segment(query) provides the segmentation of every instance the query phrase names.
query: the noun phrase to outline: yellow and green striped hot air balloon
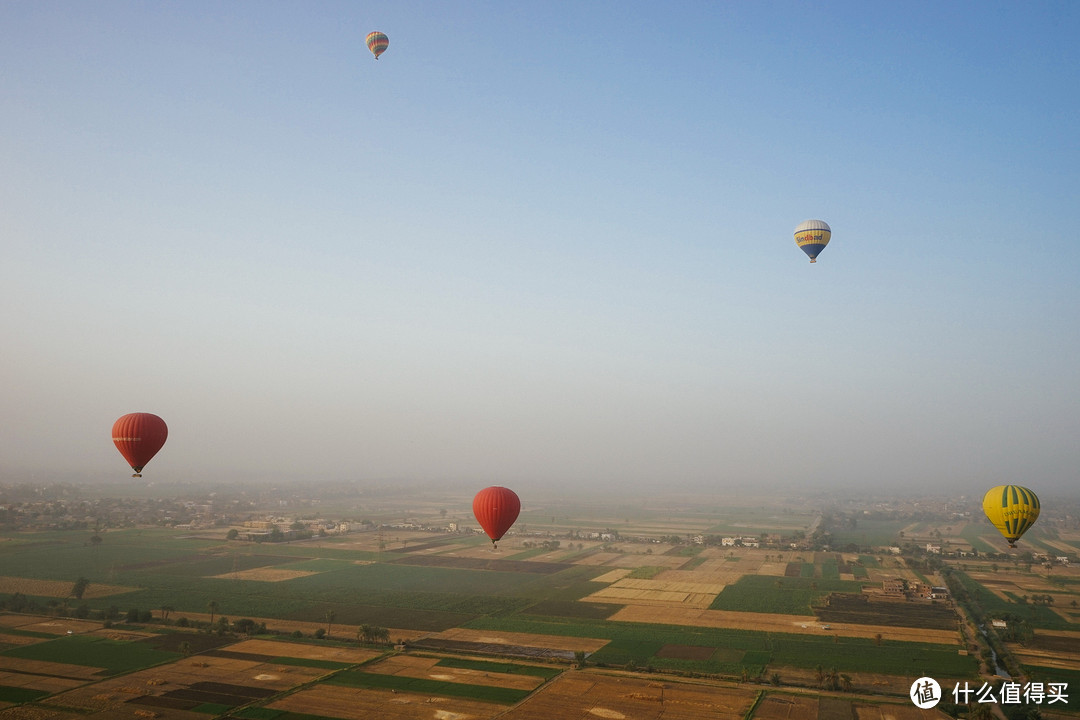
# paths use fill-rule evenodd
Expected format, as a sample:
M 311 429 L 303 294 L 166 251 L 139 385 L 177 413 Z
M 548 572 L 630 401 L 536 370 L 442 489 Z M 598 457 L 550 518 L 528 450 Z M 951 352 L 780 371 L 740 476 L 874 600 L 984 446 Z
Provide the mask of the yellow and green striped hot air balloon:
M 1009 546 L 1015 548 L 1016 542 L 1038 519 L 1040 512 L 1040 501 L 1034 492 L 1027 488 L 1016 485 L 1001 485 L 993 488 L 986 493 L 983 500 L 984 512 L 990 521 L 1009 542 Z

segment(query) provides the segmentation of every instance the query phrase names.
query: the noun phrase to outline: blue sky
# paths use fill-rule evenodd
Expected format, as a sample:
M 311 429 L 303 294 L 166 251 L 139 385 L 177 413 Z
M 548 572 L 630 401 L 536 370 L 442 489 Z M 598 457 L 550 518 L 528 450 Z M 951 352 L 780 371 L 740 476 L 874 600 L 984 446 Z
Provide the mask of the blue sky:
M 113 420 L 130 411 L 156 412 L 170 424 L 170 441 L 146 470 L 156 480 L 355 478 L 452 481 L 467 484 L 822 488 L 873 485 L 970 491 L 1009 481 L 1057 492 L 1076 488 L 1080 463 L 1080 318 L 1075 233 L 1080 186 L 1078 5 L 1074 3 L 518 2 L 186 2 L 0 3 L 0 330 L 3 334 L 0 478 L 107 480 L 125 471 L 108 435 Z M 793 245 L 792 230 L 807 217 L 829 221 L 834 238 L 815 266 Z M 367 31 L 387 33 L 391 46 L 377 62 L 362 45 Z

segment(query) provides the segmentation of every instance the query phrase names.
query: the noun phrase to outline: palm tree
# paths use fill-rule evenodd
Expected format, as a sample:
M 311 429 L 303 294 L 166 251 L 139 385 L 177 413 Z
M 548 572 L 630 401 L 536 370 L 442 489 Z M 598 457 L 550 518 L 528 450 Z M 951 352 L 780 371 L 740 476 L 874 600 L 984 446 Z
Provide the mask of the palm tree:
M 368 624 L 361 624 L 358 630 L 358 638 L 360 642 L 368 642 L 371 640 L 373 627 Z
M 219 608 L 219 604 L 216 600 L 212 600 L 208 602 L 207 608 L 210 613 L 210 624 L 212 625 L 214 621 L 214 617 Z
M 325 615 L 327 622 L 327 626 L 326 637 L 329 638 L 330 637 L 331 627 L 332 623 L 336 617 L 336 614 L 334 610 L 327 610 Z
M 167 620 L 169 615 L 175 608 L 166 604 L 159 607 L 162 614 L 162 620 L 165 621 Z

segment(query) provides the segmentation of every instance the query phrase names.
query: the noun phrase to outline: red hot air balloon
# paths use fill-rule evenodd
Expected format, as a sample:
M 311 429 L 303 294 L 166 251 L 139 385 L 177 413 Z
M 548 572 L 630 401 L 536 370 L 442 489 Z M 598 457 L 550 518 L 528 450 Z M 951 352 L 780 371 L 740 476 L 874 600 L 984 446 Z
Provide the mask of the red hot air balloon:
M 493 486 L 484 489 L 477 493 L 473 501 L 473 511 L 477 520 L 497 548 L 497 543 L 513 524 L 516 520 L 520 511 L 520 501 L 517 495 L 510 489 L 499 486 Z
M 388 38 L 383 32 L 375 31 L 368 34 L 366 38 L 366 42 L 368 49 L 374 54 L 376 61 L 382 53 L 387 49 L 389 43 Z
M 155 455 L 165 443 L 168 433 L 167 425 L 162 418 L 150 413 L 132 413 L 120 417 L 114 424 L 112 430 L 112 440 L 134 471 L 133 477 L 141 477 L 141 470 Z

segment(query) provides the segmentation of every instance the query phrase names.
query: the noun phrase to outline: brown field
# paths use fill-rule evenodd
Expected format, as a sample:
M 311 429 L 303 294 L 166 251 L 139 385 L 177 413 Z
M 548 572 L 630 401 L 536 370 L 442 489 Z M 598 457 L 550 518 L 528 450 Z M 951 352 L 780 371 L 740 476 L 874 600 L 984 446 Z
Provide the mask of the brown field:
M 651 555 L 643 553 L 632 554 L 626 553 L 620 553 L 612 560 L 605 564 L 615 567 L 632 568 L 656 566 L 674 570 L 686 563 L 691 558 L 680 556 Z
M 273 693 L 285 691 L 306 683 L 326 673 L 325 669 L 283 665 L 271 663 L 201 655 L 79 687 L 41 701 L 49 705 L 94 711 L 109 710 L 111 718 L 114 713 L 133 713 L 136 708 L 165 714 L 175 718 L 206 717 L 185 709 L 190 703 L 179 703 L 177 707 L 169 707 L 164 703 L 149 705 L 127 705 L 132 699 L 152 696 L 166 700 L 164 696 L 201 683 L 222 683 L 243 687 L 256 688 L 258 692 Z
M 707 560 L 692 570 L 667 570 L 655 576 L 655 580 L 679 581 L 709 584 L 720 587 L 737 582 L 742 576 L 749 574 L 747 568 L 740 563 L 733 563 L 725 561 Z
M 0 594 L 13 594 L 17 592 L 27 595 L 56 598 L 65 598 L 70 597 L 74 582 L 45 580 L 5 576 L 0 576 Z M 131 592 L 139 588 L 91 583 L 86 589 L 83 596 L 84 600 Z
M 365 649 L 336 647 L 268 640 L 251 639 L 228 646 L 227 651 L 273 657 L 285 657 L 316 660 L 322 660 L 353 664 L 364 662 L 380 655 L 378 651 Z
M 1076 670 L 1080 670 L 1080 631 L 1051 631 L 1037 630 L 1032 641 L 1025 646 L 1010 643 L 1009 648 L 1020 662 L 1047 667 Z
M 222 574 L 208 577 L 220 579 L 233 579 L 269 582 L 278 582 L 318 574 L 316 571 L 305 571 L 281 569 L 268 567 L 266 568 L 257 568 L 241 571 Z
M 12 670 L 22 672 L 70 679 L 89 680 L 105 669 L 78 665 L 0 656 L 0 670 Z
M 337 549 L 350 549 L 373 552 L 379 552 L 380 543 L 384 544 L 383 554 L 395 550 L 400 549 L 404 546 L 407 550 L 409 545 L 419 545 L 438 537 L 448 537 L 444 534 L 435 534 L 428 532 L 395 529 L 381 532 L 373 531 L 357 532 L 322 540 L 316 542 L 316 547 L 327 547 Z
M 867 704 L 855 702 L 852 707 L 857 720 L 945 720 L 951 717 L 936 708 L 924 710 L 917 707 L 911 703 L 881 704 Z
M 599 566 L 607 565 L 609 563 L 616 565 L 613 561 L 621 557 L 621 553 L 603 552 L 598 552 L 575 561 L 576 565 Z
M 326 622 L 295 621 L 276 618 L 257 618 L 250 618 L 259 623 L 265 623 L 269 629 L 280 632 L 290 633 L 298 630 L 310 637 L 319 628 L 326 629 Z M 331 636 L 336 639 L 346 638 L 354 641 L 360 626 L 334 623 L 331 629 Z M 388 628 L 391 639 L 395 641 L 399 639 L 413 640 L 426 636 L 429 632 L 414 629 L 394 628 Z M 183 616 L 190 620 L 197 620 L 208 622 L 210 618 L 209 613 L 194 613 L 184 612 L 171 614 L 170 621 Z
M 458 641 L 518 646 L 556 650 L 595 652 L 607 644 L 608 640 L 536 634 L 470 630 L 463 628 L 454 628 L 443 632 L 428 635 L 427 637 Z
M 910 689 L 912 679 L 907 677 L 869 673 L 852 672 L 848 674 L 851 678 L 855 692 L 863 692 L 871 694 L 885 694 L 906 697 Z M 817 669 L 783 666 L 777 666 L 769 665 L 768 674 L 775 672 L 780 675 L 782 684 L 786 686 L 800 686 L 808 688 L 818 688 Z
M 611 720 L 691 720 L 707 717 L 722 720 L 742 720 L 757 694 L 757 690 L 646 679 L 632 676 L 610 676 L 587 671 L 565 673 L 501 716 L 509 720 L 549 720 L 556 717 Z
M 505 705 L 475 701 L 462 698 L 450 698 L 392 691 L 319 684 L 311 688 L 305 689 L 267 705 L 269 709 L 301 713 L 348 720 L 366 720 L 370 718 L 379 718 L 383 720 L 485 720 L 499 715 L 507 709 Z
M 543 678 L 535 676 L 490 672 L 459 668 L 437 666 L 439 658 L 404 655 L 395 655 L 364 668 L 364 672 L 428 679 L 473 685 L 504 687 L 521 690 L 531 691 L 544 682 Z
M 82 620 L 71 618 L 28 618 L 32 621 L 18 626 L 19 630 L 29 631 L 59 635 L 65 635 L 70 631 L 73 635 L 97 631 L 102 627 L 102 622 Z
M 610 571 L 602 575 L 592 579 L 592 582 L 603 583 L 613 583 L 627 576 L 632 570 L 624 568 L 618 568 Z
M 818 698 L 809 696 L 769 693 L 759 704 L 752 715 L 753 720 L 817 720 L 818 710 Z
M 82 720 L 85 716 L 75 713 L 69 713 L 51 709 L 47 710 L 38 706 L 24 705 L 12 707 L 3 707 L 4 703 L 0 703 L 0 720 Z
M 783 577 L 785 574 L 787 563 L 785 562 L 770 562 L 766 563 L 762 563 L 755 574 L 769 576 Z
M 620 602 L 647 605 L 674 606 L 704 609 L 708 607 L 719 592 L 723 589 L 723 585 L 672 580 L 624 578 L 581 599 L 588 602 Z
M 811 616 L 789 615 L 729 611 L 663 607 L 642 605 L 628 605 L 608 619 L 615 621 L 683 625 L 777 632 L 836 635 L 847 637 L 874 638 L 878 633 L 885 640 L 954 644 L 959 643 L 959 634 L 955 631 L 936 630 L 848 623 L 829 623 L 831 629 L 823 630 L 820 623 Z
M 86 681 L 80 679 L 64 678 L 29 674 L 22 672 L 10 672 L 0 671 L 0 686 L 9 687 L 17 687 L 53 693 L 61 692 L 82 684 Z

